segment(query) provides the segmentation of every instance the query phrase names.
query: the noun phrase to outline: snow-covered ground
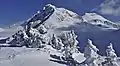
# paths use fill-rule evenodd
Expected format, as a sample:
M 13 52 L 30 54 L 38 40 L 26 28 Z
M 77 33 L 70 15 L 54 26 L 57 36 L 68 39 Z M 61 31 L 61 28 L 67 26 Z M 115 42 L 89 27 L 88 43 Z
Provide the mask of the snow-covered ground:
M 50 59 L 52 59 L 50 56 L 51 52 L 52 54 L 56 54 L 60 55 L 60 54 L 54 51 L 50 52 L 49 52 L 44 49 L 31 48 L 21 47 L 23 48 L 13 47 L 2 47 L 0 50 L 0 66 L 65 66 L 67 65 L 57 63 L 57 62 L 50 61 Z M 77 54 L 73 54 L 73 56 L 75 59 L 76 60 L 81 63 L 82 62 L 85 60 L 84 55 L 81 53 Z M 117 61 L 120 66 L 120 58 L 118 58 L 118 61 Z
M 30 48 L 26 48 L 24 47 L 20 48 L 16 47 L 2 47 L 0 50 L 0 66 L 65 66 L 67 65 L 57 63 L 49 60 L 51 59 L 50 55 L 51 53 L 54 54 L 60 54 L 58 53 L 53 51 L 51 52 L 45 51 L 45 49 Z M 79 53 L 81 54 L 75 54 L 73 55 L 77 61 L 82 62 L 86 59 L 84 58 L 83 54 Z
M 49 53 L 45 52 L 42 50 L 33 49 L 29 48 L 9 48 L 5 47 L 7 48 L 1 48 L 0 53 L 0 66 L 65 66 L 51 61 L 49 61 L 50 56 Z

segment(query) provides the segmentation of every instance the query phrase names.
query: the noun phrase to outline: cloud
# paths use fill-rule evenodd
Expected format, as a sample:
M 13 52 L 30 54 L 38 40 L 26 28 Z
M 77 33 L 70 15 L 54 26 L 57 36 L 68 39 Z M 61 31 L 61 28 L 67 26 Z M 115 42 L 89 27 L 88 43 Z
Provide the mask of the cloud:
M 106 0 L 102 3 L 101 4 L 98 8 L 93 9 L 92 11 L 96 11 L 102 14 L 112 15 L 116 16 L 120 16 L 120 0 Z

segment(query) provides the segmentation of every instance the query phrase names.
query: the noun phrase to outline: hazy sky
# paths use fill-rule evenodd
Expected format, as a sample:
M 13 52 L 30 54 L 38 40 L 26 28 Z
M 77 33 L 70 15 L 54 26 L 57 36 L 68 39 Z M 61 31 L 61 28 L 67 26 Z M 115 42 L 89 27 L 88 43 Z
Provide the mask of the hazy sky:
M 0 0 L 0 26 L 13 24 L 14 23 L 21 21 L 26 20 L 30 17 L 38 10 L 42 9 L 42 7 L 46 4 L 50 3 L 56 5 L 54 6 L 63 7 L 69 9 L 81 15 L 82 15 L 86 12 L 90 12 L 93 11 L 98 12 L 98 13 L 103 15 L 105 17 L 113 21 L 119 21 L 120 19 L 119 20 L 120 15 L 116 15 L 117 14 L 119 13 L 117 11 L 115 15 L 114 14 L 115 12 L 113 12 L 117 10 L 111 10 L 110 9 L 111 5 L 113 6 L 111 7 L 116 6 L 115 8 L 119 8 L 117 9 L 119 11 L 120 10 L 119 5 L 120 5 L 119 2 L 117 6 L 114 4 L 116 4 L 115 2 L 120 0 L 110 0 L 108 1 L 110 2 L 106 2 L 109 0 L 107 0 L 106 1 L 104 5 L 103 2 L 104 4 L 104 0 Z M 112 1 L 112 5 L 111 3 Z M 105 4 L 107 4 L 109 5 L 107 5 Z M 104 6 L 105 6 L 106 6 L 105 8 Z M 108 8 L 107 6 L 109 6 Z M 113 9 L 112 7 L 111 9 Z M 98 9 L 99 8 L 101 9 Z

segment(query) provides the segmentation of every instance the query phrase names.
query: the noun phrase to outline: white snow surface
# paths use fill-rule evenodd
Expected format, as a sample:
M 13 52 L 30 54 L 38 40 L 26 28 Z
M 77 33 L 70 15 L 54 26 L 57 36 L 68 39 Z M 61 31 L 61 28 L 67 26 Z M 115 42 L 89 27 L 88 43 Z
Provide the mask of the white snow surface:
M 52 51 L 52 52 L 49 53 L 47 50 L 43 49 L 39 49 L 39 50 L 36 48 L 25 48 L 27 47 L 18 48 L 12 47 L 14 48 L 7 47 L 3 47 L 2 49 L 1 47 L 0 54 L 0 66 L 65 66 L 67 65 L 57 63 L 55 62 L 49 61 L 50 58 L 51 60 L 50 55 L 51 53 L 54 54 L 56 54 L 60 56 L 61 55 L 57 52 L 53 50 Z M 85 60 L 84 55 L 81 53 L 75 53 L 74 55 L 73 53 L 73 58 L 75 58 L 75 60 L 81 63 L 82 62 Z M 120 64 L 119 61 L 120 63 L 120 58 L 118 58 L 118 64 Z
M 5 47 L 3 48 L 1 48 L 0 53 L 0 66 L 66 66 L 63 64 L 59 64 L 55 62 L 49 61 L 50 58 L 51 60 L 50 55 L 52 53 L 52 54 L 56 54 L 61 55 L 59 53 L 53 50 L 49 53 L 48 51 L 44 51 L 46 50 L 44 49 L 37 50 L 37 48 L 29 48 L 21 47 L 23 48 L 18 48 L 12 47 L 14 48 Z M 78 53 L 80 54 L 73 54 L 73 56 L 77 61 L 82 62 L 83 62 L 85 58 L 84 57 L 82 53 Z
M 29 48 L 1 48 L 0 53 L 0 66 L 65 66 L 51 61 L 49 61 L 49 57 L 50 59 L 49 54 L 49 53 L 46 52 L 46 51 L 34 49 L 33 47 L 33 49 Z

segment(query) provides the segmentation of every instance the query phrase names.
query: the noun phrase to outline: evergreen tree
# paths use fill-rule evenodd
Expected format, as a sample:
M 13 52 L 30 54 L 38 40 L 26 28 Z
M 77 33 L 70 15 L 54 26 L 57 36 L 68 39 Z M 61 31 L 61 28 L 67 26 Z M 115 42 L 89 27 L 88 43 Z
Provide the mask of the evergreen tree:
M 70 52 L 73 53 L 79 52 L 78 49 L 79 48 L 78 44 L 77 37 L 74 32 L 73 30 L 69 32 L 65 32 L 62 37 L 63 38 L 61 38 L 64 45 L 64 47 L 69 47 L 70 48 Z
M 115 49 L 114 51 L 113 46 L 111 42 L 110 44 L 107 48 L 106 50 L 107 58 L 107 65 L 110 66 L 119 66 L 116 59 L 117 57 L 116 53 L 115 55 Z
M 63 44 L 60 38 L 56 38 L 58 37 L 54 34 L 53 33 L 52 40 L 50 41 L 50 45 L 55 49 L 59 50 L 63 48 Z
M 89 38 L 88 40 L 88 44 L 85 48 L 84 53 L 84 57 L 86 58 L 85 63 L 86 64 L 89 66 L 98 66 L 97 62 L 97 58 L 100 56 L 96 53 L 100 50 L 97 48 L 96 48 L 95 44 L 94 46 L 91 40 Z

